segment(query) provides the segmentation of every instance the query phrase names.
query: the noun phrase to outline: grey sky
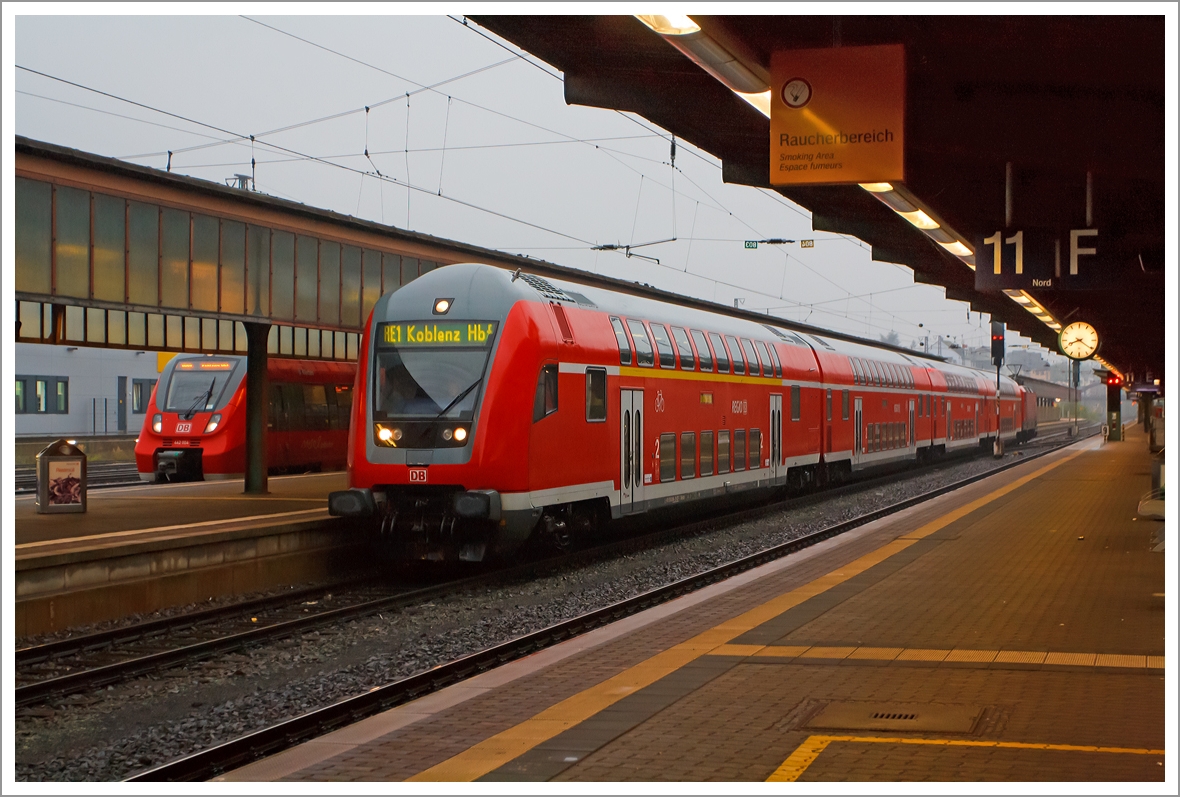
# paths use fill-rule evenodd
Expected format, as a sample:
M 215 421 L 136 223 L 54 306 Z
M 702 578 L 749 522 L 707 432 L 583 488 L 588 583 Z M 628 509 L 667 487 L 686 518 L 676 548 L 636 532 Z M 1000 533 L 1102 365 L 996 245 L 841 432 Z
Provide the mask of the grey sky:
M 874 338 L 896 330 L 904 346 L 924 335 L 949 335 L 973 346 L 987 343 L 987 320 L 944 298 L 942 288 L 914 285 L 909 268 L 871 262 L 868 247 L 854 239 L 811 231 L 809 214 L 772 192 L 722 184 L 719 161 L 678 141 L 675 173 L 669 162 L 669 135 L 640 117 L 564 104 L 561 80 L 491 40 L 497 37 L 443 16 L 294 16 L 245 18 L 238 16 L 16 16 L 14 63 L 229 131 L 257 135 L 259 143 L 222 143 L 229 135 L 17 69 L 14 77 L 17 134 L 164 169 L 171 149 L 173 171 L 219 182 L 250 169 L 251 154 L 257 159 L 257 188 L 270 194 L 402 227 L 640 282 L 728 304 L 742 298 L 744 307 Z M 677 237 L 677 241 L 637 249 L 661 264 L 590 249 L 593 244 L 634 244 Z M 815 238 L 813 250 L 791 245 L 744 249 L 744 239 Z M 276 133 L 272 131 L 336 114 L 337 118 Z M 1030 343 L 1009 335 L 1009 345 Z M 377 180 L 375 170 L 398 182 Z

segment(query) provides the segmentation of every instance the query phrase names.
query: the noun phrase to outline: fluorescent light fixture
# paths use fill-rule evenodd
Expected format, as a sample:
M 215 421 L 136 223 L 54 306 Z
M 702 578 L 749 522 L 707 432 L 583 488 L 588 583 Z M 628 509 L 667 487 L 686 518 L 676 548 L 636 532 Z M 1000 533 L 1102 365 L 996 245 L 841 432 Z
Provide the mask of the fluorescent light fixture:
M 640 15 L 638 19 L 721 83 L 736 93 L 743 94 L 760 94 L 771 89 L 766 81 L 743 63 L 732 53 L 702 30 L 690 17 L 679 15 Z M 755 108 L 760 106 L 747 99 Z
M 892 192 L 894 189 L 890 183 L 886 182 L 880 182 L 876 183 L 860 183 L 860 187 L 869 192 L 874 193 L 879 193 Z
M 931 230 L 940 228 L 939 222 L 934 221 L 924 210 L 918 209 L 911 212 L 899 212 L 900 215 L 916 227 L 925 230 Z
M 769 89 L 764 92 L 756 93 L 733 92 L 739 97 L 748 103 L 769 119 L 771 115 L 771 94 Z
M 939 244 L 945 249 L 955 255 L 960 257 L 964 257 L 973 254 L 971 250 L 958 240 L 955 240 L 950 243 L 943 243 Z
M 654 31 L 664 36 L 678 36 L 697 32 L 702 29 L 687 15 L 635 15 L 638 19 Z

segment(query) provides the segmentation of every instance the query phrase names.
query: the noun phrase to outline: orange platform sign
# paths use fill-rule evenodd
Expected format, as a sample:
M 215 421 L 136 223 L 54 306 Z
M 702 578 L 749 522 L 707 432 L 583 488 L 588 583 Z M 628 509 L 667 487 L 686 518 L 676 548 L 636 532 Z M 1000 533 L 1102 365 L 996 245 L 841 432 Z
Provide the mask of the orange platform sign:
M 773 53 L 771 64 L 771 113 L 770 182 L 774 185 L 806 185 L 903 181 L 904 173 L 905 61 L 903 45 L 883 45 L 784 51 Z

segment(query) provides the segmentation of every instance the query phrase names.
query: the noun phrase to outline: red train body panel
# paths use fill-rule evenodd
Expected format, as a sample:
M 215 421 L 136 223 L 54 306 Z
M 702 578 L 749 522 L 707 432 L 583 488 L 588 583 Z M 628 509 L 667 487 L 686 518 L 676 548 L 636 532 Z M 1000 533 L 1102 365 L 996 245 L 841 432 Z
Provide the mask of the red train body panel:
M 603 520 L 706 500 L 741 500 L 740 493 L 798 487 L 964 448 L 1026 439 L 1036 433 L 1026 390 L 1005 378 L 997 379 L 979 371 L 889 349 L 816 335 L 667 303 L 467 263 L 437 270 L 379 300 L 368 323 L 362 346 L 348 455 L 351 490 L 333 494 L 329 507 L 338 515 L 379 515 L 386 528 L 414 542 L 425 555 L 480 559 L 489 548 L 505 553 L 537 530 L 561 542 L 574 530 L 590 529 Z
M 221 479 L 241 477 L 245 470 L 245 357 L 226 356 L 178 355 L 166 365 L 149 401 L 143 428 L 136 444 L 136 460 L 141 479 L 150 482 L 175 479 Z M 270 471 L 343 469 L 346 463 L 348 428 L 356 370 L 355 364 L 304 360 L 270 359 L 267 366 L 270 391 L 268 411 L 267 461 Z

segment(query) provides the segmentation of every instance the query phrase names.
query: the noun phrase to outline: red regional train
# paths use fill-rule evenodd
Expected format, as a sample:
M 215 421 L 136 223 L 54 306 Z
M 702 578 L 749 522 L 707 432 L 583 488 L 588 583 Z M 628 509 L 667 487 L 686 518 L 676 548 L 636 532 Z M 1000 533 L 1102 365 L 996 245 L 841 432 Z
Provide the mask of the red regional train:
M 472 263 L 438 269 L 378 300 L 363 336 L 348 451 L 350 489 L 330 494 L 329 509 L 336 516 L 375 517 L 417 557 L 480 560 L 487 554 L 506 556 L 532 534 L 543 534 L 559 545 L 610 520 L 703 501 L 741 501 L 960 450 L 1035 436 L 1035 397 L 1014 381 L 1001 377 L 998 401 L 995 375 L 892 349 L 813 334 L 646 298 Z
M 215 480 L 243 477 L 245 469 L 245 388 L 246 358 L 237 356 L 179 355 L 167 363 L 151 396 L 143 429 L 135 446 L 137 466 L 142 481 Z M 271 358 L 268 362 L 270 398 L 268 410 L 267 460 L 270 472 L 344 469 L 356 366 L 350 363 Z

